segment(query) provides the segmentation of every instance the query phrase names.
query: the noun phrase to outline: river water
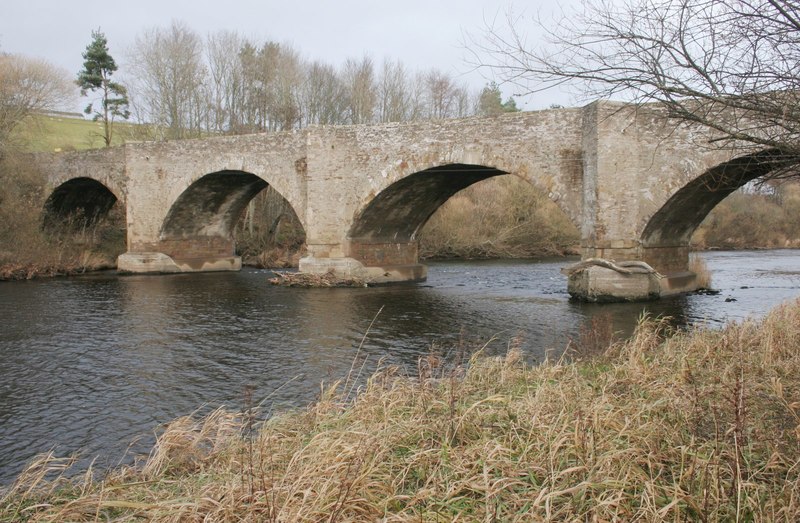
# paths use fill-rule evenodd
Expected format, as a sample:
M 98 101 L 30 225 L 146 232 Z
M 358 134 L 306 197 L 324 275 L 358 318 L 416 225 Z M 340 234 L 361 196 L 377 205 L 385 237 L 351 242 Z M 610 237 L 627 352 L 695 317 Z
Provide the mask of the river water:
M 521 261 L 445 262 L 430 263 L 427 283 L 359 289 L 306 289 L 273 287 L 268 284 L 269 271 L 119 277 L 112 273 L 36 281 L 0 283 L 0 485 L 8 485 L 34 455 L 54 449 L 62 457 L 81 450 L 83 464 L 96 457 L 101 468 L 147 451 L 159 426 L 179 416 L 222 405 L 241 409 L 246 387 L 269 414 L 272 409 L 304 405 L 313 400 L 321 382 L 341 378 L 353 367 L 371 370 L 380 361 L 413 369 L 419 357 L 432 352 L 452 354 L 464 347 L 487 346 L 487 353 L 503 353 L 510 343 L 521 343 L 531 361 L 541 361 L 549 353 L 557 356 L 585 322 L 599 314 L 607 315 L 619 333 L 630 333 L 642 312 L 672 316 L 677 324 L 718 324 L 763 314 L 779 303 L 800 296 L 800 250 L 703 253 L 720 294 L 682 296 L 644 304 L 593 305 L 570 302 L 559 268 L 574 260 L 552 259 Z

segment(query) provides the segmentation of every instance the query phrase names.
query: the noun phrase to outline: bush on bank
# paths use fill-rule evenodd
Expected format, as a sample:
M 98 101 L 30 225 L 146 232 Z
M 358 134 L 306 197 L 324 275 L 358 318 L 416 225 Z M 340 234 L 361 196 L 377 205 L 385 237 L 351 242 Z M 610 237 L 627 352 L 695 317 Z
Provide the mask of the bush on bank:
M 570 357 L 529 368 L 513 346 L 505 358 L 474 357 L 466 368 L 447 368 L 436 357 L 422 358 L 414 378 L 391 366 L 377 373 L 356 393 L 348 380 L 324 388 L 318 401 L 302 411 L 285 413 L 257 426 L 251 413 L 216 412 L 202 419 L 180 418 L 167 427 L 142 467 L 117 469 L 98 481 L 90 472 L 78 479 L 43 481 L 46 471 L 58 469 L 59 461 L 46 457 L 33 464 L 0 500 L 0 519 L 7 521 L 185 521 L 453 521 L 608 520 L 793 521 L 800 519 L 800 301 L 779 307 L 762 320 L 728 325 L 725 329 L 670 333 L 665 321 L 643 321 L 631 340 L 610 346 L 604 354 L 589 357 L 573 351 Z
M 423 258 L 517 258 L 564 254 L 576 252 L 580 239 L 579 232 L 557 205 L 527 182 L 515 176 L 506 175 L 490 179 L 472 186 L 458 193 L 445 203 L 431 218 L 422 231 L 420 237 L 420 253 Z

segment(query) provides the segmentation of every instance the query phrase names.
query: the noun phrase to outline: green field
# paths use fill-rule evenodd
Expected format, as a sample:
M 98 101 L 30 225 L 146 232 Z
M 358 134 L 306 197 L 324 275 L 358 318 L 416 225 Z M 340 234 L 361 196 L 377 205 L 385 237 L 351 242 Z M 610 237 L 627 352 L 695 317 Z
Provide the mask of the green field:
M 99 148 L 104 147 L 103 134 L 103 127 L 101 122 L 63 116 L 39 114 L 31 117 L 26 120 L 16 128 L 11 139 L 24 150 L 30 152 L 53 152 Z M 113 145 L 120 145 L 126 141 L 131 141 L 142 128 L 139 124 L 123 123 L 114 123 Z

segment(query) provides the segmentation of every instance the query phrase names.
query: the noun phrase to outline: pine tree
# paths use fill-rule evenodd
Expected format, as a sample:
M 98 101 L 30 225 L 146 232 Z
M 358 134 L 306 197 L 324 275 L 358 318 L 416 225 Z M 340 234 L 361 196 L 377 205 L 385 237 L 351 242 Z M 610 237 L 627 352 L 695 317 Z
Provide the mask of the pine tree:
M 113 58 L 108 51 L 107 39 L 101 30 L 92 31 L 92 41 L 82 55 L 84 59 L 84 65 L 78 76 L 77 83 L 81 90 L 81 96 L 88 96 L 89 92 L 101 92 L 100 108 L 96 109 L 91 101 L 83 111 L 88 115 L 92 114 L 95 121 L 102 120 L 104 128 L 104 142 L 107 147 L 111 145 L 113 128 L 113 123 L 116 117 L 127 119 L 130 115 L 126 88 L 122 85 L 111 80 L 113 73 L 117 70 L 117 66 Z
M 499 114 L 510 112 L 515 112 L 519 111 L 513 98 L 509 97 L 505 103 L 502 102 L 501 93 L 500 89 L 495 82 L 491 82 L 485 86 L 480 95 L 478 103 L 478 114 L 482 116 L 495 116 Z

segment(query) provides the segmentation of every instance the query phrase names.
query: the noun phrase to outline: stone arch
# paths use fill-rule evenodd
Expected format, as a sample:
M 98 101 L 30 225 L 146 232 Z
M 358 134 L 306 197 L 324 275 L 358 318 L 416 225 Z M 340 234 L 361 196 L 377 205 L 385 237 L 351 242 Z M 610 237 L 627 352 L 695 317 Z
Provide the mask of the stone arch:
M 769 149 L 752 154 L 741 156 L 713 167 L 678 190 L 667 201 L 648 221 L 640 237 L 641 245 L 646 249 L 654 249 L 668 247 L 688 247 L 693 233 L 710 211 L 730 194 L 749 182 L 778 170 L 790 168 L 800 163 L 800 157 L 793 155 L 787 155 L 775 149 Z
M 270 185 L 266 180 L 252 173 L 238 170 L 221 170 L 204 175 L 192 182 L 178 197 L 170 207 L 159 231 L 159 240 L 163 251 L 174 259 L 187 259 L 205 257 L 230 256 L 234 254 L 233 229 L 248 203 L 259 193 Z M 289 207 L 295 212 L 292 202 L 287 201 Z
M 118 196 L 104 184 L 90 177 L 76 177 L 62 183 L 55 188 L 45 202 L 43 212 L 43 225 L 47 228 L 67 224 L 76 227 L 83 227 L 92 225 L 107 215 L 118 200 Z
M 237 220 L 247 204 L 253 197 L 267 187 L 268 183 L 254 174 L 242 171 L 224 170 L 204 175 L 189 185 L 172 204 L 161 227 L 160 234 L 161 239 L 187 238 L 201 236 L 217 236 L 226 237 L 230 235 Z
M 413 265 L 418 263 L 418 234 L 438 208 L 458 192 L 476 183 L 501 175 L 515 175 L 534 186 L 538 191 L 543 189 L 527 177 L 500 168 L 474 163 L 448 163 L 420 170 L 395 180 L 364 204 L 355 217 L 347 233 L 345 251 L 346 255 L 367 266 Z M 574 216 L 567 215 L 574 224 Z
M 438 208 L 453 195 L 475 183 L 495 176 L 509 174 L 499 169 L 477 165 L 455 163 L 430 168 L 414 173 L 391 184 L 372 199 L 358 214 L 348 232 L 348 239 L 353 240 L 373 240 L 382 238 L 400 242 L 406 242 L 415 240 L 419 231 Z

